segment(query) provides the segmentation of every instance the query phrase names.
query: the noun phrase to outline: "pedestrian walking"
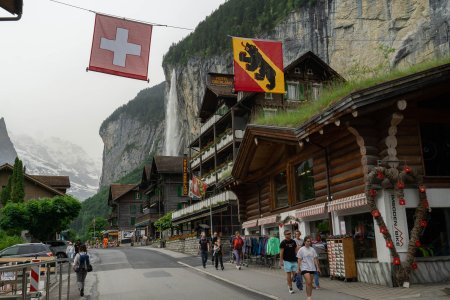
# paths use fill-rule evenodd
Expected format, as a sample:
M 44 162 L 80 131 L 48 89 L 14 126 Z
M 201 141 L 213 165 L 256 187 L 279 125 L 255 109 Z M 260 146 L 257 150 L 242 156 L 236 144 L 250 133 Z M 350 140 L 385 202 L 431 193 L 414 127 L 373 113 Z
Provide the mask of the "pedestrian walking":
M 295 235 L 294 240 L 296 243 L 297 244 L 296 253 L 297 254 L 300 249 L 303 245 L 304 244 L 304 240 L 301 238 L 301 234 L 300 230 L 295 230 Z M 297 277 L 296 275 L 296 280 L 298 280 L 298 282 L 296 282 L 297 286 L 302 286 L 303 284 L 303 275 L 302 277 L 299 273 Z
M 202 264 L 204 268 L 206 268 L 206 264 L 208 260 L 208 253 L 210 250 L 210 245 L 209 241 L 206 237 L 206 236 L 205 232 L 202 232 L 201 235 L 199 242 L 198 249 L 198 253 L 201 254 Z
M 81 242 L 79 238 L 75 243 L 74 247 L 75 251 L 75 256 L 78 252 L 79 253 L 80 248 L 81 244 Z
M 301 247 L 297 254 L 298 262 L 298 271 L 301 275 L 305 277 L 305 282 L 306 288 L 307 300 L 312 300 L 312 285 L 313 277 L 316 272 L 320 273 L 318 257 L 317 253 L 311 245 L 312 241 L 310 236 L 306 236 L 304 240 L 305 246 Z
M 86 245 L 82 244 L 84 245 L 80 245 L 79 251 L 76 255 L 74 259 L 74 263 L 73 268 L 77 275 L 77 283 L 78 289 L 80 293 L 80 296 L 84 297 L 84 285 L 88 270 L 89 272 L 90 262 L 89 256 L 87 253 L 87 249 Z
M 223 259 L 222 251 L 222 247 L 221 238 L 219 237 L 218 236 L 214 244 L 213 245 L 213 255 L 215 262 L 215 267 L 217 271 L 218 269 L 218 264 L 220 261 L 221 270 L 224 270 Z
M 240 233 L 241 232 L 237 231 L 235 232 L 235 236 L 233 240 L 233 253 L 235 257 L 236 261 L 236 267 L 239 271 L 241 268 L 242 248 L 243 248 L 244 242 L 240 235 Z
M 67 247 L 66 250 L 66 254 L 68 259 L 69 257 L 69 261 L 72 262 L 74 258 L 75 254 L 75 247 L 74 247 L 72 242 L 69 242 Z
M 215 258 L 214 257 L 214 248 L 213 250 L 214 245 L 217 240 L 218 236 L 218 234 L 219 233 L 215 232 L 214 231 L 211 243 L 212 247 L 211 251 L 212 265 L 214 265 Z
M 294 292 L 292 286 L 293 278 L 295 273 L 298 269 L 298 264 L 296 254 L 297 244 L 291 237 L 291 230 L 285 230 L 284 234 L 285 238 L 280 244 L 280 267 L 283 267 L 286 273 L 286 277 L 289 293 L 293 294 Z

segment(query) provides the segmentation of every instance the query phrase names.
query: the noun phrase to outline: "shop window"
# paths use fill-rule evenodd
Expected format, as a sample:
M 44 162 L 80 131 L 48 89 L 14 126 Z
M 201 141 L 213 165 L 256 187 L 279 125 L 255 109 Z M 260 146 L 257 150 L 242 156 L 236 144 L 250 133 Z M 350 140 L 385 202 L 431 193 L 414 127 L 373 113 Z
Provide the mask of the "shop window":
M 450 226 L 450 208 L 433 208 L 427 219 L 427 226 L 420 235 L 421 246 L 417 248 L 415 255 L 417 257 L 446 256 L 450 256 L 450 234 L 449 230 Z M 408 229 L 409 233 L 412 229 L 415 221 L 415 209 L 411 208 L 406 210 Z
M 287 182 L 287 178 L 286 173 L 284 170 L 275 176 L 273 180 L 274 184 L 275 196 L 274 194 L 275 199 L 274 203 L 275 208 L 279 208 L 288 206 L 288 197 Z
M 376 249 L 375 238 L 374 225 L 373 218 L 370 213 L 364 213 L 355 215 L 345 216 L 344 219 L 346 227 L 346 233 L 353 235 L 354 240 L 355 259 L 364 258 L 377 258 Z
M 420 126 L 423 156 L 425 168 L 425 176 L 450 176 L 450 124 L 421 124 Z
M 295 200 L 297 203 L 304 202 L 311 199 L 315 198 L 314 182 L 313 171 L 313 160 L 309 159 L 295 166 L 294 165 L 295 185 L 296 196 Z

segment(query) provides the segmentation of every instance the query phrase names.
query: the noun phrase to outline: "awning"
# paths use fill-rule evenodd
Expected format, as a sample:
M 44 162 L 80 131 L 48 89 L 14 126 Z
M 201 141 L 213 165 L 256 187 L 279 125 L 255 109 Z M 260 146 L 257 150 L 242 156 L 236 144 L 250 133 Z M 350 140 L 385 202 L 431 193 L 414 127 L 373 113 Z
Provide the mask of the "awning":
M 332 202 L 328 204 L 328 210 L 331 211 L 335 211 L 357 207 L 367 205 L 367 199 L 365 193 L 360 193 L 362 194 L 359 194 L 331 201 Z
M 298 218 L 303 218 L 316 215 L 324 214 L 326 211 L 325 209 L 326 203 L 322 203 L 320 204 L 312 205 L 298 210 L 296 211 L 295 216 Z
M 242 228 L 247 228 L 256 227 L 258 223 L 258 219 L 253 220 L 247 221 L 242 223 Z
M 271 216 L 258 219 L 258 225 L 262 225 L 273 224 L 277 222 L 278 215 L 275 215 Z
M 194 220 L 200 219 L 210 215 L 209 208 L 208 211 L 201 214 L 197 214 L 197 215 L 185 218 L 181 218 L 176 220 L 172 220 L 172 224 L 175 225 L 188 222 Z M 228 206 L 224 207 L 212 209 L 212 215 L 225 211 L 227 211 L 228 207 L 226 207 Z

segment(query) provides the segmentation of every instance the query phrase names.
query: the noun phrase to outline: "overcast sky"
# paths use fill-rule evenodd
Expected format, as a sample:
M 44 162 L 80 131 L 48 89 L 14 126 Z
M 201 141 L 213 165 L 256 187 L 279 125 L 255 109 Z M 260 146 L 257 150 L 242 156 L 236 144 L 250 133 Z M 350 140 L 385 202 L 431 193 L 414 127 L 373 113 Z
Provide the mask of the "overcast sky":
M 70 7 L 46 0 L 24 0 L 23 16 L 21 20 L 13 22 L 0 22 L 0 117 L 4 117 L 9 131 L 18 134 L 26 133 L 38 137 L 56 136 L 70 141 L 81 146 L 94 158 L 101 158 L 103 147 L 102 141 L 98 133 L 101 123 L 117 108 L 133 99 L 140 90 L 157 84 L 163 81 L 162 58 L 172 43 L 176 43 L 191 32 L 190 31 L 165 27 L 154 27 L 152 37 L 150 52 L 149 75 L 150 83 L 94 72 L 86 72 L 89 61 L 95 17 L 94 13 Z M 198 23 L 220 6 L 226 0 L 196 0 L 192 1 L 180 0 L 60 0 L 65 3 L 99 12 L 149 22 L 189 28 L 195 28 Z M 11 16 L 1 8 L 0 17 Z

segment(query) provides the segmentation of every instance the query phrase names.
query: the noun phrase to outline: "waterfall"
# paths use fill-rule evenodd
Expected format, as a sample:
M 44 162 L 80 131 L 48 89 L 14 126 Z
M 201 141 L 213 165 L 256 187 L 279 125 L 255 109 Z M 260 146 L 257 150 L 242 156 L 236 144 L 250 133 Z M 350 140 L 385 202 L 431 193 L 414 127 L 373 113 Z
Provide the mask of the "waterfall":
M 179 154 L 180 131 L 178 119 L 178 102 L 176 86 L 176 74 L 174 69 L 171 76 L 169 95 L 166 108 L 166 119 L 165 146 L 164 155 L 169 156 L 178 156 Z

